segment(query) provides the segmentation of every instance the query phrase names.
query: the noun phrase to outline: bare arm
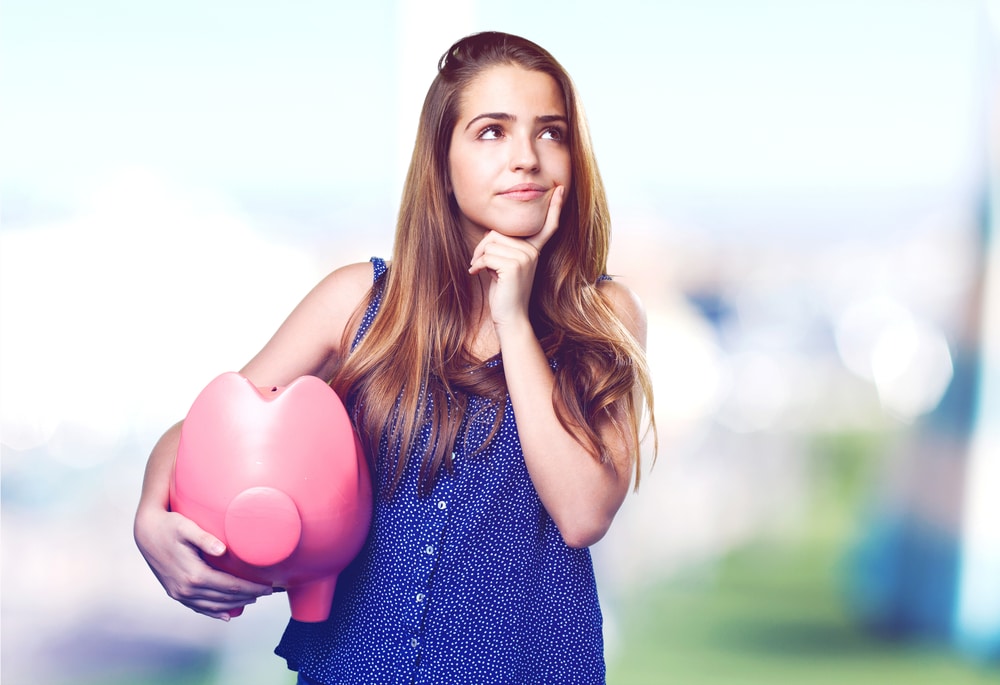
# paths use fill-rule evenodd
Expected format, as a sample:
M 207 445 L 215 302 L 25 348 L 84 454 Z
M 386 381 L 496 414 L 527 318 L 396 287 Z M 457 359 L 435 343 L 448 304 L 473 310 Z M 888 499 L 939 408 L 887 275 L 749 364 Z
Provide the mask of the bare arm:
M 470 273 L 488 271 L 492 277 L 489 293 L 490 313 L 499 342 L 510 399 L 513 406 L 526 465 L 540 499 L 568 545 L 576 547 L 588 546 L 603 537 L 626 496 L 631 478 L 635 446 L 629 436 L 621 437 L 610 424 L 595 427 L 610 448 L 610 462 L 600 463 L 559 422 L 552 401 L 554 377 L 543 350 L 533 331 L 528 314 L 528 304 L 539 252 L 557 229 L 563 194 L 554 190 L 545 224 L 538 234 L 527 239 L 512 238 L 491 232 L 479 244 L 474 252 Z M 616 312 L 637 339 L 644 345 L 646 332 L 645 314 L 637 298 L 624 286 L 614 283 L 602 284 Z
M 629 435 L 621 436 L 608 421 L 596 427 L 601 436 L 611 448 L 608 462 L 602 463 L 584 449 L 574 436 L 563 427 L 556 415 L 552 400 L 554 377 L 543 351 L 529 323 L 525 322 L 519 325 L 508 325 L 501 333 L 501 346 L 508 389 L 515 414 L 526 465 L 539 496 L 569 546 L 577 547 L 588 546 L 603 538 L 629 490 L 633 469 L 633 455 L 636 448 Z M 611 299 L 620 316 L 640 343 L 645 344 L 645 317 L 639 301 L 622 285 L 612 283 L 601 287 L 613 291 Z
M 293 311 L 260 352 L 240 372 L 258 386 L 286 385 L 299 376 L 321 374 L 328 365 L 336 361 L 343 352 L 340 348 L 344 332 L 351 322 L 354 313 L 371 288 L 373 277 L 373 266 L 367 263 L 359 263 L 346 266 L 330 274 L 317 285 Z
M 169 429 L 156 444 L 147 463 L 140 500 L 134 523 L 135 541 L 150 567 L 169 595 L 199 613 L 226 620 L 239 609 L 264 594 L 270 594 L 270 587 L 236 578 L 206 564 L 199 553 L 214 556 L 223 554 L 226 548 L 220 541 L 183 516 L 169 511 L 169 485 L 181 430 L 179 423 Z M 368 264 L 354 264 L 335 271 L 318 284 L 293 311 L 267 344 L 240 372 L 258 386 L 286 385 L 299 376 L 318 373 L 341 354 L 340 344 L 353 313 L 372 284 L 372 267 Z

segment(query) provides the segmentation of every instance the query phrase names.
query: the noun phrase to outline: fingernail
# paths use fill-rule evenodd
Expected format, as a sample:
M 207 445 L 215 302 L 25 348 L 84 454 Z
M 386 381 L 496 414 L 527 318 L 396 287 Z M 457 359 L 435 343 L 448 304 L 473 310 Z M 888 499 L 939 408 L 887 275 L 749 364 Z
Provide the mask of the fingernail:
M 218 556 L 222 555 L 225 551 L 225 546 L 220 542 L 216 542 L 210 546 L 209 553 L 214 556 Z

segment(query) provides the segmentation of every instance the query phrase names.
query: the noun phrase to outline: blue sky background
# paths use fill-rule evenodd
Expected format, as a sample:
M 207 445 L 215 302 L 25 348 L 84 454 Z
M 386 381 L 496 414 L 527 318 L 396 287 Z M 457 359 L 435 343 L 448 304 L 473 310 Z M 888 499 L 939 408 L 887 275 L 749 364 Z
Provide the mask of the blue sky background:
M 983 11 L 974 0 L 852 0 L 664 1 L 508 3 L 311 2 L 70 2 L 63 0 L 10 0 L 4 4 L 0 40 L 3 73 L 2 182 L 8 226 L 31 222 L 33 213 L 71 210 L 100 178 L 135 164 L 230 195 L 251 206 L 336 216 L 345 203 L 366 211 L 395 202 L 417 110 L 438 56 L 455 36 L 490 27 L 522 34 L 548 47 L 576 78 L 589 113 L 600 160 L 614 199 L 627 203 L 695 193 L 786 191 L 817 194 L 926 189 L 961 191 L 972 183 L 982 145 L 982 74 L 978 73 Z M 391 220 L 392 212 L 375 210 L 378 220 Z

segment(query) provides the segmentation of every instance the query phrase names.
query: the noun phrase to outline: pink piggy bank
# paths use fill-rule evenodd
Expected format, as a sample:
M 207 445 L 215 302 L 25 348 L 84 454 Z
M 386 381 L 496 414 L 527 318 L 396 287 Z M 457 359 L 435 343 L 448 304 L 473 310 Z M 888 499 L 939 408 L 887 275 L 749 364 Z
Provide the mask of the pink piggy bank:
M 328 619 L 338 575 L 362 548 L 370 525 L 372 510 L 372 490 L 367 462 L 341 400 L 327 384 L 315 376 L 301 376 L 287 386 L 260 390 L 238 373 L 225 373 L 211 382 L 198 396 L 184 421 L 170 489 L 171 509 L 189 518 L 228 545 L 226 554 L 206 560 L 221 570 L 246 579 L 287 589 L 292 618 L 308 623 Z

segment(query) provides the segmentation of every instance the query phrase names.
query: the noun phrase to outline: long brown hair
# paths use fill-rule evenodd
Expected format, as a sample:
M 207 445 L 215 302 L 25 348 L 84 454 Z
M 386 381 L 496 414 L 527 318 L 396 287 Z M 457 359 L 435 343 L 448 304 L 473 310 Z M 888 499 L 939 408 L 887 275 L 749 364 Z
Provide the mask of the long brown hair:
M 554 406 L 560 421 L 597 459 L 608 460 L 608 450 L 595 428 L 600 419 L 609 418 L 622 435 L 631 435 L 638 451 L 642 399 L 651 410 L 652 394 L 644 353 L 598 291 L 597 280 L 605 273 L 610 234 L 607 201 L 581 107 L 569 75 L 546 50 L 525 39 L 500 32 L 474 34 L 455 43 L 442 57 L 422 108 L 412 157 L 401 200 L 391 264 L 383 283 L 381 309 L 364 338 L 338 369 L 331 382 L 341 396 L 355 396 L 355 422 L 369 455 L 377 454 L 380 444 L 398 457 L 390 492 L 397 486 L 410 457 L 420 458 L 422 491 L 428 490 L 441 466 L 451 469 L 451 451 L 471 394 L 487 396 L 502 412 L 506 390 L 501 364 L 474 359 L 465 345 L 473 307 L 468 269 L 471 255 L 459 223 L 459 210 L 449 191 L 449 146 L 464 90 L 485 68 L 511 64 L 550 75 L 562 89 L 568 122 L 572 177 L 558 229 L 540 254 L 530 304 L 530 319 L 548 357 L 555 360 Z M 410 454 L 421 430 L 427 432 L 427 447 L 422 454 Z M 636 488 L 640 471 L 636 452 Z

